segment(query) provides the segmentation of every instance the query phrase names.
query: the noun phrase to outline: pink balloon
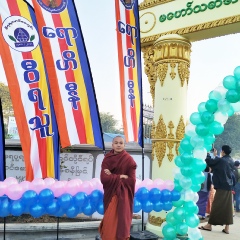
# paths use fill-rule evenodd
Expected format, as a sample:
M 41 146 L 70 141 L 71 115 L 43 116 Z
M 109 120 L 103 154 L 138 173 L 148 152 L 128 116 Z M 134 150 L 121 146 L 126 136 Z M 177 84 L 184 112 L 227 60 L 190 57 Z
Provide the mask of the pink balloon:
M 6 195 L 7 189 L 7 184 L 4 182 L 0 182 L 0 197 L 4 195 L 5 193 Z
M 35 179 L 31 182 L 30 189 L 33 190 L 38 194 L 44 189 L 46 188 L 45 185 L 45 184 L 44 180 L 40 178 L 37 178 Z
M 167 189 L 171 191 L 174 189 L 174 185 L 173 181 L 169 180 L 166 180 L 164 183 L 164 184 L 166 188 Z
M 48 188 L 53 184 L 55 183 L 55 179 L 53 178 L 46 178 L 44 179 L 45 187 Z
M 137 178 L 135 184 L 135 194 L 139 188 L 140 184 L 141 184 L 141 180 Z
M 150 190 L 152 187 L 153 181 L 152 180 L 147 178 L 148 179 L 144 179 L 140 184 L 140 187 L 145 187 Z
M 69 181 L 68 181 L 65 186 L 65 192 L 66 192 L 72 195 L 73 196 L 79 192 L 80 185 L 79 182 L 74 179 Z
M 22 186 L 24 192 L 30 189 L 30 185 L 32 184 L 28 181 L 24 181 L 19 184 Z
M 61 181 L 57 181 L 52 185 L 51 184 L 50 188 L 53 192 L 55 197 L 59 197 L 60 196 L 64 193 L 65 193 L 65 184 Z
M 152 188 L 157 188 L 161 190 L 165 189 L 165 185 L 163 180 L 159 179 L 155 179 L 153 182 Z
M 93 191 L 93 184 L 89 181 L 85 181 L 81 184 L 80 188 L 80 192 L 84 192 L 88 195 L 92 193 L 91 192 Z
M 102 184 L 100 180 L 101 179 L 95 178 L 94 178 L 89 181 L 92 183 L 93 187 L 94 190 L 98 190 L 102 189 Z
M 21 185 L 19 184 L 14 184 L 9 188 L 8 188 L 6 193 L 10 199 L 15 200 L 17 200 L 21 198 L 23 193 L 23 189 Z
M 13 184 L 18 184 L 18 180 L 17 179 L 12 177 L 9 177 L 4 180 L 4 181 L 7 185 L 8 186 L 12 185 Z

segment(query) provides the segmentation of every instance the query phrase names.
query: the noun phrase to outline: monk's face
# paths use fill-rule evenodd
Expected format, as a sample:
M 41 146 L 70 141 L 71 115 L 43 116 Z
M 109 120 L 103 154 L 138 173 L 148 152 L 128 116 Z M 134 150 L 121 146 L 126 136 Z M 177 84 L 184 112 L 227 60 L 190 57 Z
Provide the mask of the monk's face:
M 124 149 L 125 144 L 124 143 L 124 139 L 120 137 L 117 137 L 113 139 L 112 147 L 114 151 L 114 153 L 119 153 L 123 151 Z

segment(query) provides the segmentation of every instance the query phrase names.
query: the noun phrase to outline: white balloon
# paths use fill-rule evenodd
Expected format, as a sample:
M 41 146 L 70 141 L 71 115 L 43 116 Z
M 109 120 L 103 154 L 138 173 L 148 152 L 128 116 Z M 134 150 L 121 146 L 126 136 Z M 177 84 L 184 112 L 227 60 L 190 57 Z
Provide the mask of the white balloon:
M 238 103 L 230 103 L 230 104 L 233 108 L 235 113 L 236 112 L 240 112 L 240 102 L 236 102 Z
M 218 111 L 214 113 L 214 120 L 224 125 L 228 119 L 228 114 L 226 113 L 220 112 L 222 111 Z
M 221 99 L 225 99 L 225 94 L 226 96 L 227 89 L 222 86 L 219 86 L 213 90 L 216 91 L 220 93 L 221 97 Z
M 207 155 L 207 151 L 204 147 L 198 148 L 200 147 L 197 147 L 193 149 L 193 154 L 194 158 L 203 159 L 205 159 Z
M 191 137 L 195 135 L 196 135 L 196 134 L 195 130 L 196 126 L 190 123 L 190 124 L 187 125 L 185 129 L 185 134 Z
M 199 196 L 195 191 L 193 201 L 194 202 L 196 203 L 199 199 Z

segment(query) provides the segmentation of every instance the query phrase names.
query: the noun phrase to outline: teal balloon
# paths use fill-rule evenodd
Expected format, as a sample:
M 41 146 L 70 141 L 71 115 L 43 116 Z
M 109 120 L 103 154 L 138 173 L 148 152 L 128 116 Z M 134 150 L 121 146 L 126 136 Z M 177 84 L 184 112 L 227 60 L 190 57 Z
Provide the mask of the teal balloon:
M 232 90 L 230 89 L 235 89 L 236 87 L 236 80 L 234 76 L 230 75 L 228 76 L 226 76 L 223 80 L 223 86 L 227 89 Z
M 198 111 L 201 113 L 205 111 L 206 111 L 205 103 L 206 104 L 205 102 L 201 102 L 198 106 Z
M 188 225 L 187 224 L 182 222 L 182 223 L 177 224 L 176 226 L 176 230 L 177 234 L 182 235 L 183 235 L 187 234 L 188 230 Z
M 221 99 L 222 97 L 221 93 L 218 91 L 213 90 L 213 92 L 212 90 L 209 94 L 209 99 L 216 100 L 217 101 Z M 211 111 L 209 109 L 206 110 Z
M 162 231 L 163 236 L 167 239 L 172 239 L 176 238 L 176 230 L 174 226 L 170 224 L 167 223 L 163 228 Z
M 240 80 L 240 66 L 237 66 L 234 70 L 234 75 L 235 79 Z
M 230 106 L 230 108 L 227 114 L 228 114 L 229 117 L 233 115 L 235 111 L 234 110 L 232 106 Z
M 229 90 L 226 92 L 226 97 L 227 101 L 231 103 L 235 103 L 239 101 L 240 100 L 240 96 L 237 90 L 233 89 Z
M 184 177 L 180 179 L 179 182 L 182 188 L 185 189 L 189 189 L 191 187 L 192 183 L 192 182 L 191 178 L 187 177 Z
M 199 172 L 203 171 L 206 167 L 206 162 L 201 159 L 194 158 L 192 162 L 190 168 L 191 166 L 194 171 L 195 172 Z
M 178 149 L 179 154 L 185 153 L 184 152 L 184 151 L 180 146 Z
M 192 184 L 191 189 L 193 192 L 197 192 L 200 191 L 201 187 L 201 184 Z
M 218 104 L 217 106 L 218 101 L 214 99 L 210 99 L 206 102 L 205 107 L 207 110 L 208 111 L 212 113 L 216 112 L 218 109 Z
M 190 117 L 190 121 L 193 125 L 197 125 L 197 124 L 201 123 L 201 117 L 199 112 L 195 112 L 191 114 Z
M 180 222 L 174 217 L 173 212 L 169 212 L 166 217 L 166 222 L 172 224 L 174 226 L 178 224 Z
M 183 206 L 184 201 L 183 200 L 179 200 L 177 201 L 173 201 L 172 203 L 174 207 L 179 207 Z
M 187 215 L 185 221 L 188 226 L 192 228 L 194 228 L 198 226 L 199 224 L 199 219 L 197 215 L 195 214 L 191 214 L 193 215 Z
M 236 89 L 240 94 L 240 79 L 239 79 L 237 80 L 236 81 Z
M 188 165 L 191 164 L 191 163 L 193 159 L 193 155 L 189 153 L 185 152 L 179 157 L 181 157 L 181 161 L 182 161 L 184 165 Z
M 191 166 L 184 166 L 180 168 L 180 171 L 182 175 L 186 177 L 190 177 L 193 173 L 193 170 Z
M 175 165 L 180 168 L 184 166 L 183 162 L 181 161 L 181 157 L 180 156 L 176 156 L 174 160 Z
M 196 147 L 203 147 L 204 145 L 204 138 L 198 135 L 193 135 L 195 136 L 191 137 L 190 141 L 191 145 L 195 148 Z
M 181 191 L 182 190 L 182 186 L 181 188 L 179 181 L 176 179 L 174 179 L 174 189 L 178 191 Z
M 208 135 L 204 136 L 204 143 L 209 145 L 210 143 L 210 145 L 214 143 L 215 139 L 215 136 L 213 134 L 209 133 Z
M 184 150 L 183 151 L 187 152 L 191 152 L 193 150 L 193 146 L 191 145 L 190 140 L 189 138 L 183 138 L 180 143 L 180 147 Z
M 209 127 L 206 125 L 202 123 L 196 125 L 196 130 L 195 128 L 196 133 L 200 136 L 204 136 L 208 135 L 209 131 Z
M 180 221 L 184 220 L 185 216 L 186 212 L 185 214 L 185 209 L 182 207 L 176 207 L 173 212 L 173 216 L 179 221 Z
M 201 119 L 202 123 L 207 124 L 209 124 L 214 121 L 214 116 L 211 112 L 207 111 L 203 112 L 201 115 Z
M 225 99 L 221 99 L 220 101 L 219 99 L 218 106 L 218 110 L 223 113 L 223 114 L 228 112 L 230 108 L 230 106 L 229 102 Z
M 190 178 L 192 179 L 192 183 L 195 184 L 200 184 L 204 182 L 205 180 L 205 176 L 203 172 L 197 172 Z
M 220 123 L 216 121 L 214 121 L 210 124 L 209 128 L 209 132 L 215 135 L 219 135 L 223 133 L 224 129 L 224 126 Z
M 212 148 L 212 144 L 204 144 L 204 148 L 208 151 L 210 151 Z
M 191 201 L 188 201 L 184 203 L 184 209 L 187 215 L 188 214 L 197 214 L 198 212 L 198 207 L 195 202 Z

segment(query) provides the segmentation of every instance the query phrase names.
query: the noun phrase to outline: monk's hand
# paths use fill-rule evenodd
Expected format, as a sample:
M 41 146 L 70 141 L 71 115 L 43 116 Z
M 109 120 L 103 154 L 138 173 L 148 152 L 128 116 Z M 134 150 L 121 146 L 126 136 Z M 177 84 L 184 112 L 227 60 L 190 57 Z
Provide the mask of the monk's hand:
M 126 175 L 120 175 L 120 178 L 127 179 L 129 177 Z
M 111 173 L 109 169 L 104 169 L 104 172 L 108 175 L 112 174 Z

